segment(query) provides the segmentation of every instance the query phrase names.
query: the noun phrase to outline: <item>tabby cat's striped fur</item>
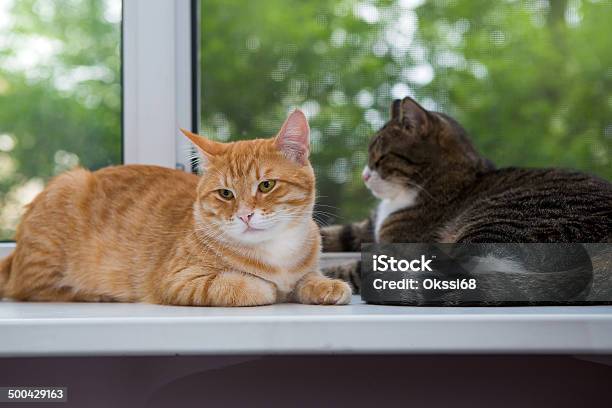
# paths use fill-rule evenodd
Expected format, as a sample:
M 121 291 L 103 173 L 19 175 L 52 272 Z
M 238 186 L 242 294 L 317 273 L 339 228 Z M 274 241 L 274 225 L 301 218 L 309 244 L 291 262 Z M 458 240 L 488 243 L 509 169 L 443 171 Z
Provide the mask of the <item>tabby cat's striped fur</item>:
M 369 242 L 392 243 L 431 242 L 466 243 L 551 242 L 612 242 L 612 184 L 597 177 L 576 171 L 556 169 L 495 168 L 492 163 L 477 152 L 464 130 L 455 120 L 444 114 L 427 111 L 410 98 L 393 102 L 391 119 L 373 138 L 369 146 L 369 161 L 364 173 L 365 184 L 382 201 L 371 219 L 352 224 L 326 227 L 322 230 L 324 251 L 360 251 L 361 244 Z M 341 277 L 359 286 L 359 264 L 353 264 L 329 269 L 328 274 Z

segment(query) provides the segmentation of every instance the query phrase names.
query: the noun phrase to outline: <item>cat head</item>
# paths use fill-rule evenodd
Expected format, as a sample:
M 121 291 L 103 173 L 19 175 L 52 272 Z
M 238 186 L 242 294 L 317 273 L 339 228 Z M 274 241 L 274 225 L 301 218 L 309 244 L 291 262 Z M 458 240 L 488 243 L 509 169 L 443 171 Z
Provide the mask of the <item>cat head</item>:
M 283 234 L 289 227 L 300 225 L 311 219 L 315 196 L 315 182 L 313 170 L 309 162 L 309 127 L 305 116 L 300 110 L 291 113 L 275 137 L 226 143 L 215 142 L 187 131 L 181 130 L 198 148 L 202 156 L 202 175 L 199 182 L 195 210 L 200 229 L 209 230 L 212 238 L 251 244 L 261 243 Z
M 394 100 L 391 110 L 391 119 L 375 134 L 370 143 L 368 163 L 363 172 L 363 178 L 367 186 L 376 197 L 383 199 L 394 199 L 407 192 L 417 193 L 436 183 L 452 182 L 453 178 L 462 177 L 489 167 L 490 163 L 480 156 L 468 138 L 466 132 L 455 120 L 441 113 L 428 111 L 411 98 L 407 97 L 402 100 Z

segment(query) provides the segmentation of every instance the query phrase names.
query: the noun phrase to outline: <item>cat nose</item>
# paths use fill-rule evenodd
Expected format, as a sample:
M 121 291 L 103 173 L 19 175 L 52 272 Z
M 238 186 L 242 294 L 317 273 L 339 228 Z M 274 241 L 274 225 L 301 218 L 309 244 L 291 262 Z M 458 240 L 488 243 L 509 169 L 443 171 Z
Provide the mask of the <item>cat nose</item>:
M 251 213 L 243 215 L 239 215 L 239 217 L 244 223 L 248 225 L 248 224 L 253 216 L 254 214 L 252 211 Z
M 365 182 L 366 182 L 370 179 L 371 175 L 371 172 L 367 166 L 362 173 L 362 177 L 364 181 Z

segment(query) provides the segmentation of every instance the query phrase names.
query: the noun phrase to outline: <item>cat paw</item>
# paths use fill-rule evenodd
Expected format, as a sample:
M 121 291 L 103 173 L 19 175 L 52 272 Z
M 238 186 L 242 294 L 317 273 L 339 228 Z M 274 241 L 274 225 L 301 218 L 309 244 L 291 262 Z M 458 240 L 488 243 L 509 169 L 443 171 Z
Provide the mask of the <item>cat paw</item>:
M 352 292 L 350 286 L 344 281 L 333 279 L 321 278 L 307 281 L 298 289 L 298 299 L 300 303 L 308 304 L 327 305 L 341 305 L 348 304 L 350 301 Z
M 210 284 L 207 295 L 207 303 L 212 306 L 224 306 L 228 307 L 268 305 L 275 303 L 277 300 L 277 291 L 275 285 L 254 276 L 248 274 L 236 272 L 221 272 Z

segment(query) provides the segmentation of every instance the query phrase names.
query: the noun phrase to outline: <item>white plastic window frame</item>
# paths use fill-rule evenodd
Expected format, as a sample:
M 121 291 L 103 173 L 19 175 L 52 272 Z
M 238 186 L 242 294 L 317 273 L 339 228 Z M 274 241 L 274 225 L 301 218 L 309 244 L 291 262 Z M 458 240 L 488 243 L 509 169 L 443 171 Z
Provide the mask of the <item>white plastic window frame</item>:
M 123 94 L 122 117 L 123 164 L 149 164 L 192 171 L 189 152 L 191 147 L 185 137 L 180 134 L 181 127 L 197 132 L 199 124 L 197 66 L 197 14 L 198 0 L 123 0 L 122 37 L 122 90 Z M 14 242 L 0 243 L 0 259 L 8 254 L 16 247 Z

